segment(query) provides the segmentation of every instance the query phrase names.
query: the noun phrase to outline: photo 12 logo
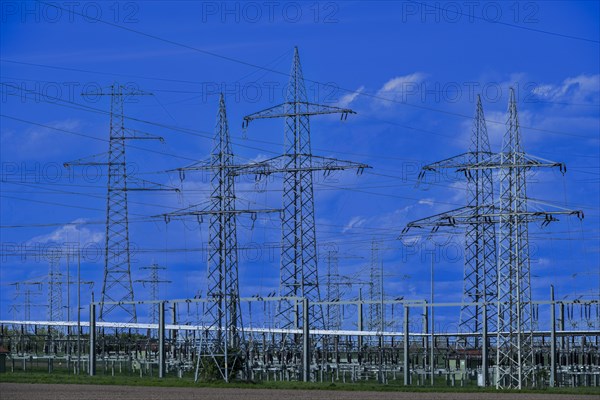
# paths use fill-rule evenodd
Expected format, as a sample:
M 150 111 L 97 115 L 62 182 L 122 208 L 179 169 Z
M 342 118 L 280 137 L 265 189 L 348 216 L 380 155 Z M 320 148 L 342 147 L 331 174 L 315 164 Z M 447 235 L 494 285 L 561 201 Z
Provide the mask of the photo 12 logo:
M 140 8 L 138 2 L 128 1 L 124 2 L 116 1 L 86 1 L 82 2 L 74 1 L 51 2 L 37 1 L 1 1 L 0 6 L 1 22 L 18 21 L 22 23 L 77 23 L 81 22 L 94 23 L 101 21 L 116 23 L 130 24 L 139 22 L 138 16 Z
M 294 23 L 307 22 L 327 24 L 338 23 L 339 4 L 335 2 L 287 2 L 267 1 L 263 2 L 225 1 L 203 1 L 201 8 L 201 19 L 202 23 L 216 22 L 225 23 Z
M 512 2 L 479 2 L 475 1 L 455 2 L 431 2 L 403 1 L 401 8 L 401 19 L 403 23 L 414 21 L 425 23 L 466 23 L 489 22 L 499 22 L 521 24 L 531 24 L 538 23 L 539 4 L 536 2 L 520 2 L 516 1 Z
M 23 103 L 49 103 L 53 104 L 76 103 L 88 103 L 95 104 L 100 102 L 111 90 L 106 84 L 93 81 L 84 82 L 72 81 L 47 81 L 28 79 L 21 80 L 9 80 L 0 82 L 1 92 L 0 102 L 5 103 L 17 100 Z M 145 93 L 136 82 L 126 82 L 121 84 L 123 93 L 130 93 L 133 95 L 124 95 L 124 103 L 137 103 L 141 100 L 134 94 L 139 93 Z

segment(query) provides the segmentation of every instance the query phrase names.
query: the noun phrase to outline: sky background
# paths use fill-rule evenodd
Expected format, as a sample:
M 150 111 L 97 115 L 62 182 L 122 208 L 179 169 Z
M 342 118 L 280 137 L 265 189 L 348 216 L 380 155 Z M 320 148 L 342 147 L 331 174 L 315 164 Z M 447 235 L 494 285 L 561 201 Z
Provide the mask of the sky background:
M 206 159 L 210 153 L 220 91 L 225 92 L 233 150 L 240 163 L 267 158 L 283 152 L 283 120 L 254 121 L 246 131 L 240 127 L 243 116 L 282 102 L 295 45 L 299 50 L 310 101 L 351 108 L 357 112 L 341 123 L 337 115 L 311 119 L 312 153 L 372 165 L 361 177 L 351 171 L 314 177 L 316 219 L 320 274 L 326 275 L 328 251 L 339 251 L 339 272 L 355 285 L 342 287 L 345 297 L 357 298 L 360 282 L 368 279 L 374 241 L 384 268 L 386 298 L 429 299 L 431 252 L 435 253 L 435 302 L 461 301 L 463 260 L 461 233 L 435 235 L 414 231 L 404 242 L 397 239 L 407 222 L 467 204 L 464 179 L 459 175 L 428 176 L 427 184 L 416 185 L 421 166 L 467 151 L 477 93 L 481 95 L 493 152 L 500 151 L 510 86 L 515 88 L 524 147 L 531 155 L 567 163 L 566 176 L 555 170 L 539 170 L 529 175 L 528 194 L 533 209 L 581 209 L 586 218 L 565 217 L 547 227 L 530 225 L 533 300 L 548 300 L 550 285 L 555 285 L 558 298 L 598 300 L 600 289 L 599 201 L 600 165 L 600 6 L 594 1 L 455 2 L 427 3 L 403 1 L 260 2 L 122 1 L 59 3 L 61 10 L 42 2 L 1 1 L 1 210 L 0 319 L 22 317 L 28 289 L 34 305 L 46 304 L 46 285 L 10 285 L 16 282 L 46 282 L 50 249 L 76 243 L 87 250 L 81 263 L 82 279 L 96 282 L 92 289 L 98 297 L 101 290 L 106 199 L 106 173 L 100 168 L 64 168 L 63 162 L 107 152 L 110 102 L 107 97 L 81 97 L 117 82 L 153 94 L 126 101 L 127 127 L 162 136 L 166 142 L 140 141 L 128 143 L 127 156 L 130 176 L 179 187 L 183 192 L 130 192 L 129 205 L 133 281 L 146 278 L 149 272 L 139 268 L 155 262 L 165 267 L 162 298 L 185 298 L 205 292 L 207 226 L 193 219 L 169 222 L 148 217 L 206 201 L 210 187 L 207 173 L 188 173 L 184 181 L 168 170 Z M 244 216 L 238 222 L 241 296 L 266 295 L 278 289 L 280 224 L 277 215 L 260 215 L 255 222 Z M 281 179 L 274 177 L 258 187 L 251 176 L 237 181 L 238 207 L 281 208 Z M 439 318 L 448 330 L 458 321 L 458 310 L 453 308 Z M 149 287 L 134 283 L 136 299 L 148 299 Z M 32 307 L 32 318 L 45 319 L 45 308 Z M 68 261 L 63 256 L 59 263 L 65 275 Z M 86 303 L 91 289 L 83 287 Z

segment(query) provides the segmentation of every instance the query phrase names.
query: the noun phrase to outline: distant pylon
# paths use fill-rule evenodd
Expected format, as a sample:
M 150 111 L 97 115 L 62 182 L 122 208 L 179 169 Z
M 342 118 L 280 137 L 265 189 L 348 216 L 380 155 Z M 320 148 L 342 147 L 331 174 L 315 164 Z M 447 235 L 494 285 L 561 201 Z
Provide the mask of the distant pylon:
M 318 275 L 313 186 L 313 172 L 352 169 L 362 172 L 367 165 L 312 155 L 310 137 L 310 116 L 329 114 L 341 114 L 342 119 L 355 112 L 349 109 L 317 104 L 308 102 L 304 79 L 298 51 L 296 46 L 285 102 L 284 103 L 244 117 L 244 128 L 254 119 L 285 118 L 284 139 L 284 155 L 258 163 L 253 167 L 248 168 L 238 173 L 252 173 L 266 175 L 277 173 L 283 173 L 283 205 L 282 242 L 279 292 L 282 297 L 301 297 L 313 302 L 321 300 Z M 300 328 L 299 307 L 295 302 L 284 300 L 279 303 L 276 319 L 276 323 L 280 328 Z M 323 329 L 325 325 L 323 310 L 320 306 L 310 307 L 309 314 L 311 328 Z
M 160 278 L 160 270 L 166 270 L 166 267 L 161 266 L 153 262 L 150 266 L 140 267 L 140 270 L 149 270 L 150 274 L 148 277 L 134 281 L 137 283 L 142 283 L 143 286 L 149 285 L 150 289 L 150 300 L 155 301 L 159 300 L 160 290 L 160 283 L 170 283 L 171 281 Z M 149 311 L 149 318 L 150 322 L 154 324 L 158 322 L 158 304 L 151 304 L 151 307 Z
M 339 255 L 337 250 L 330 250 L 327 254 L 326 298 L 326 301 L 331 302 L 337 302 L 341 300 L 341 291 L 340 285 L 342 284 L 339 273 Z M 342 319 L 340 305 L 336 304 L 328 304 L 326 308 L 326 329 L 335 330 L 341 329 Z
M 62 274 L 60 270 L 60 258 L 56 257 L 50 258 L 48 276 L 48 317 L 49 321 L 63 321 L 63 287 Z
M 31 321 L 31 309 L 34 307 L 43 307 L 49 309 L 47 304 L 34 304 L 32 301 L 33 296 L 37 296 L 42 295 L 42 287 L 45 282 L 39 281 L 24 281 L 20 282 L 11 283 L 15 288 L 15 299 L 20 297 L 23 299 L 23 303 L 12 303 L 11 309 L 13 312 L 13 318 L 17 320 L 16 316 L 20 308 L 23 307 L 23 319 L 27 321 Z M 29 286 L 36 286 L 37 290 L 30 289 Z M 26 287 L 23 291 L 22 286 Z
M 372 303 L 369 304 L 369 317 L 367 326 L 369 331 L 378 331 L 382 330 L 382 325 L 383 311 L 381 308 L 381 303 L 383 294 L 382 289 L 382 281 L 383 277 L 381 269 L 382 268 L 379 247 L 376 241 L 372 241 L 371 246 L 371 260 L 369 268 L 369 299 Z

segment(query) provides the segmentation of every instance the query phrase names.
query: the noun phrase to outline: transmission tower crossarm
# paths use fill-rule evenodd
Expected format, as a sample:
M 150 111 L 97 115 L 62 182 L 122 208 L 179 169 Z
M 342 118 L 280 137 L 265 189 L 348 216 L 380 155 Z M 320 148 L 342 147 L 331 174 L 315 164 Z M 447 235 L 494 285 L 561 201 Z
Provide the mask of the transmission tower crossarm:
M 267 176 L 272 174 L 279 173 L 309 172 L 322 171 L 326 173 L 333 171 L 356 169 L 358 174 L 362 173 L 365 168 L 373 168 L 366 164 L 307 154 L 285 154 L 267 160 L 238 167 L 233 172 L 234 175 L 239 175 L 250 174 Z M 302 158 L 303 162 L 302 165 L 295 166 L 295 163 L 291 163 L 289 159 Z
M 579 210 L 539 211 L 524 211 L 508 213 L 501 210 L 496 206 L 488 206 L 481 207 L 491 211 L 482 212 L 478 212 L 476 207 L 467 206 L 410 222 L 404 228 L 399 238 L 400 238 L 412 228 L 420 228 L 431 227 L 433 232 L 437 231 L 440 227 L 455 227 L 459 225 L 494 224 L 500 224 L 500 217 L 517 217 L 522 223 L 541 222 L 543 226 L 559 220 L 554 216 L 561 215 L 574 215 L 583 220 L 583 212 Z
M 356 114 L 356 112 L 350 109 L 313 103 L 305 101 L 297 101 L 293 102 L 286 102 L 257 112 L 246 116 L 243 119 L 243 128 L 247 127 L 252 120 L 288 117 L 293 117 L 332 114 L 341 114 L 341 119 L 346 120 L 349 114 Z
M 479 159 L 482 157 L 491 157 L 494 153 L 486 151 L 480 151 L 478 152 L 467 152 L 439 161 L 423 166 L 418 176 L 419 180 L 422 180 L 427 172 L 439 172 L 444 169 L 450 169 L 461 170 L 473 164 L 473 159 Z
M 93 165 L 97 166 L 102 165 L 108 165 L 108 152 L 104 152 L 97 154 L 93 155 L 70 161 L 64 162 L 63 165 L 66 169 L 72 166 L 89 166 Z
M 152 134 L 142 131 L 129 128 L 124 128 L 124 135 L 116 137 L 119 139 L 128 140 L 157 140 L 164 144 L 165 141 L 164 137 Z
M 279 213 L 283 210 L 279 209 L 244 209 L 222 210 L 209 209 L 209 208 L 201 210 L 191 210 L 189 207 L 184 209 L 180 210 L 162 214 L 152 216 L 152 218 L 163 218 L 167 223 L 171 221 L 172 218 L 176 218 L 190 216 L 195 216 L 200 217 L 204 216 L 221 215 L 235 215 L 248 214 L 255 215 L 261 213 Z
M 135 179 L 129 178 L 128 185 L 128 186 L 124 189 L 120 189 L 118 190 L 133 191 L 171 191 L 180 192 L 180 189 L 162 184 L 142 179 L 136 178 Z M 129 185 L 138 185 L 136 186 L 129 186 Z
M 495 153 L 490 157 L 478 163 L 467 165 L 465 165 L 458 169 L 460 171 L 464 171 L 482 169 L 503 169 L 507 168 L 511 169 L 518 168 L 531 169 L 529 168 L 558 167 L 563 175 L 566 171 L 566 165 L 562 162 L 558 162 L 545 159 L 520 152 L 522 153 L 518 153 L 518 162 L 514 162 L 512 155 L 516 153 Z

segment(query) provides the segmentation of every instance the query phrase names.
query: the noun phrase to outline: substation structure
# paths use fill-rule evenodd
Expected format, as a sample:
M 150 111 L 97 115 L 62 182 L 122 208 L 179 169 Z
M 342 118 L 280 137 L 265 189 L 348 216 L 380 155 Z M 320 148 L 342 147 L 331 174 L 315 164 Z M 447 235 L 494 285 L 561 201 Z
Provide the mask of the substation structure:
M 170 219 L 208 216 L 209 231 L 206 297 L 172 300 L 158 299 L 159 265 L 150 266 L 151 276 L 137 282 L 153 284 L 151 301 L 135 301 L 129 251 L 128 191 L 175 191 L 179 189 L 127 176 L 125 157 L 125 141 L 159 139 L 127 128 L 123 108 L 125 97 L 140 95 L 114 83 L 105 95 L 111 97 L 111 117 L 108 160 L 96 155 L 64 164 L 69 166 L 103 165 L 108 167 L 104 276 L 100 301 L 90 300 L 88 321 L 62 321 L 61 285 L 71 285 L 70 277 L 63 283 L 59 270 L 51 266 L 48 321 L 30 321 L 30 292 L 26 292 L 25 320 L 0 320 L 0 346 L 8 351 L 8 369 L 70 373 L 184 378 L 199 381 L 223 380 L 335 382 L 346 383 L 374 382 L 402 385 L 492 386 L 499 388 L 600 386 L 600 300 L 555 300 L 553 287 L 545 301 L 532 301 L 528 225 L 536 221 L 544 226 L 564 215 L 584 216 L 577 210 L 531 210 L 526 200 L 527 173 L 534 168 L 557 167 L 564 173 L 564 165 L 528 155 L 523 151 L 515 98 L 511 89 L 506 131 L 501 152 L 492 153 L 479 98 L 468 152 L 424 167 L 423 174 L 448 169 L 464 172 L 467 182 L 466 207 L 410 222 L 405 229 L 431 228 L 432 232 L 447 228 L 464 227 L 466 257 L 462 303 L 438 303 L 421 299 L 387 298 L 383 296 L 383 269 L 377 260 L 378 248 L 373 244 L 369 299 L 344 297 L 338 285 L 351 285 L 337 271 L 337 254 L 329 253 L 327 280 L 319 277 L 313 184 L 313 173 L 354 170 L 359 174 L 370 165 L 314 155 L 310 143 L 310 118 L 338 113 L 344 121 L 353 110 L 308 102 L 298 50 L 295 49 L 287 92 L 282 104 L 243 117 L 245 129 L 253 120 L 277 118 L 284 120 L 284 154 L 246 165 L 236 164 L 230 140 L 224 95 L 220 99 L 211 158 L 177 169 L 182 180 L 186 171 L 211 171 L 211 193 L 208 206 L 196 205 L 155 217 Z M 238 275 L 237 215 L 275 212 L 281 214 L 281 244 L 279 296 L 240 298 Z M 241 209 L 236 205 L 235 177 L 254 174 L 258 180 L 271 175 L 282 175 L 283 193 L 281 209 Z M 151 317 L 148 323 L 138 322 L 139 310 L 145 308 Z
M 231 372 L 231 380 L 336 382 L 343 383 L 378 382 L 384 384 L 423 386 L 493 386 L 498 373 L 495 363 L 497 349 L 491 346 L 468 346 L 471 342 L 488 343 L 498 332 L 464 333 L 453 331 L 457 324 L 444 325 L 431 317 L 469 306 L 478 306 L 485 310 L 493 304 L 475 303 L 429 303 L 424 300 L 351 300 L 328 302 L 310 302 L 305 298 L 289 297 L 239 298 L 244 326 L 228 334 L 244 340 L 233 341 L 229 357 L 213 357 L 215 325 L 179 323 L 178 310 L 189 309 L 200 310 L 210 306 L 211 299 L 189 299 L 136 302 L 137 307 L 149 306 L 157 308 L 158 324 L 98 321 L 97 310 L 103 305 L 99 302 L 90 303 L 90 321 L 78 323 L 62 321 L 0 321 L 0 345 L 9 351 L 7 369 L 12 370 L 55 372 L 59 370 L 74 374 L 164 377 L 169 376 L 205 381 L 220 379 L 215 363 Z M 534 361 L 531 387 L 553 387 L 600 386 L 600 328 L 598 324 L 599 302 L 555 301 L 551 292 L 550 300 L 532 302 L 536 329 L 532 331 Z M 266 319 L 265 309 L 274 309 L 283 301 L 293 304 L 301 316 L 300 329 L 282 329 Z M 314 329 L 310 324 L 310 307 L 338 308 L 348 329 Z M 387 322 L 382 330 L 364 330 L 367 309 L 375 303 L 382 307 Z

